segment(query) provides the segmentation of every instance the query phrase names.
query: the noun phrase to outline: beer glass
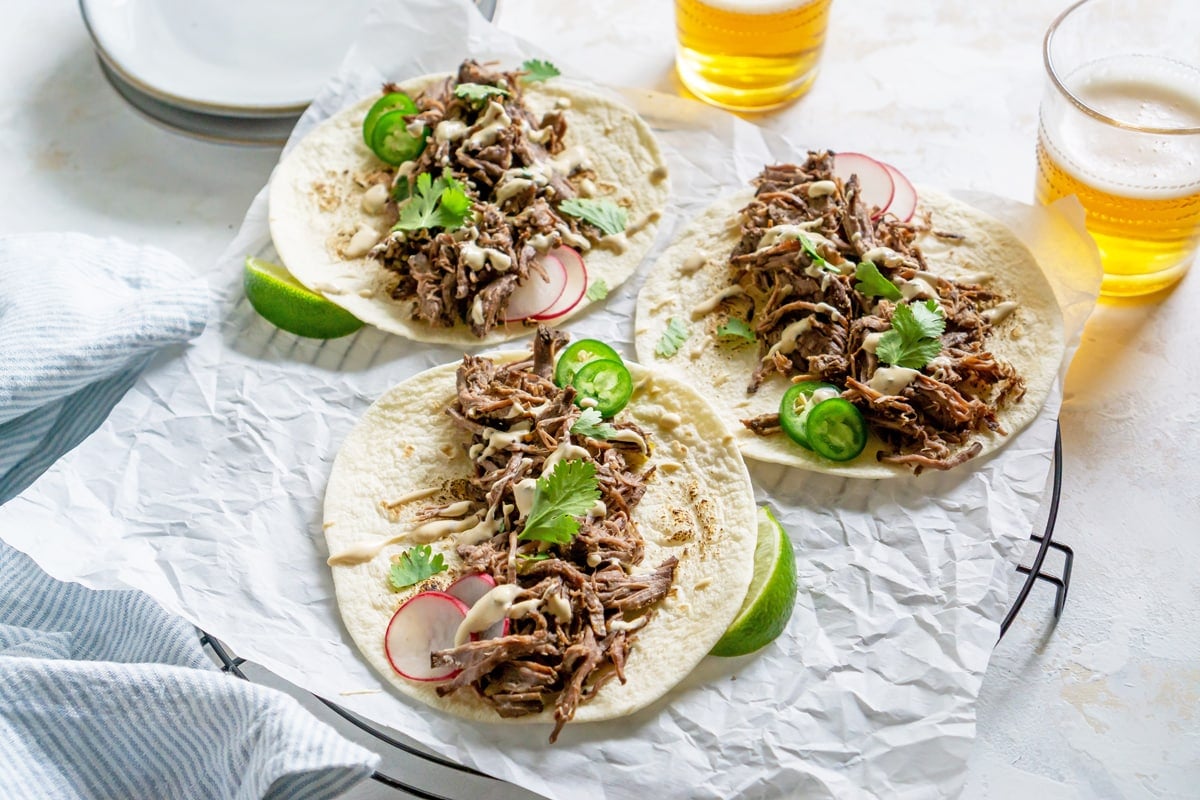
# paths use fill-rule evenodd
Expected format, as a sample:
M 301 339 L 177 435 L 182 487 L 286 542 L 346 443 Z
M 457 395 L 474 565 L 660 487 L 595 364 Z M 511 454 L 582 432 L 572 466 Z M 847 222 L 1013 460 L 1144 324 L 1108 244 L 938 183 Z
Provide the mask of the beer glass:
M 676 69 L 683 84 L 700 98 L 715 105 L 733 110 L 762 111 L 782 106 L 803 95 L 815 79 L 826 30 L 831 0 L 676 0 L 677 48 Z
M 1040 110 L 1036 187 L 1037 199 L 1044 204 L 1068 195 L 1076 195 L 1086 211 L 1086 226 L 1100 249 L 1104 271 L 1102 295 L 1135 296 L 1162 290 L 1180 279 L 1190 266 L 1200 239 L 1200 3 L 1195 0 L 1080 0 L 1057 18 L 1046 33 L 1043 49 L 1047 78 Z

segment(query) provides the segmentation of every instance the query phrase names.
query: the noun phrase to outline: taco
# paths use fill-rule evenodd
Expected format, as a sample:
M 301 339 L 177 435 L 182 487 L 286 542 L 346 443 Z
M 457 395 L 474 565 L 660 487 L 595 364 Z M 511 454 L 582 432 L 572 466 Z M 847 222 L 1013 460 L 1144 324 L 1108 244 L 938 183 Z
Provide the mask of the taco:
M 371 325 L 415 340 L 468 345 L 503 341 L 529 333 L 528 320 L 565 320 L 630 277 L 652 244 L 667 194 L 667 171 L 653 133 L 633 111 L 620 103 L 545 75 L 558 72 L 541 61 L 528 65 L 538 71 L 499 71 L 466 60 L 455 75 L 431 75 L 384 87 L 382 96 L 369 97 L 327 119 L 297 143 L 276 168 L 268 190 L 271 237 L 282 261 L 298 280 Z
M 945 195 L 922 189 L 916 215 L 906 222 L 862 202 L 857 175 L 843 181 L 834 175 L 832 153 L 812 153 L 802 165 L 768 166 L 754 182 L 755 189 L 719 201 L 695 220 L 661 257 L 638 296 L 635 349 L 647 368 L 686 377 L 720 409 L 746 457 L 845 476 L 878 478 L 952 467 L 998 449 L 1035 417 L 1047 397 L 1064 353 L 1062 318 L 1052 290 L 1032 254 L 999 221 Z
M 603 720 L 632 713 L 664 695 L 708 653 L 739 610 L 752 577 L 757 515 L 750 479 L 732 438 L 709 405 L 686 385 L 627 364 L 634 391 L 627 405 L 607 421 L 569 385 L 561 389 L 552 379 L 555 351 L 565 338 L 542 328 L 531 352 L 513 352 L 436 367 L 404 381 L 379 399 L 351 432 L 335 459 L 325 499 L 324 523 L 338 602 L 345 625 L 367 661 L 401 693 L 441 710 L 472 720 L 553 723 L 552 742 L 566 722 Z M 425 644 L 439 636 L 420 634 L 410 652 L 392 636 L 404 613 L 419 600 L 427 600 L 453 615 L 453 630 L 440 629 L 444 646 Z M 464 600 L 456 588 L 481 581 L 485 587 L 455 615 L 445 594 Z

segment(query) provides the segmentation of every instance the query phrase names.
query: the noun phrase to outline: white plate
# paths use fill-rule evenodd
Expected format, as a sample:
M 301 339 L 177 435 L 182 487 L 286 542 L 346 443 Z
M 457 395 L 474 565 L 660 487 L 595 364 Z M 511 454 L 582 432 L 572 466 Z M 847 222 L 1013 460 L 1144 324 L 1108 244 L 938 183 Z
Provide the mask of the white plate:
M 96 46 L 108 66 L 128 84 L 146 94 L 176 106 L 202 112 L 259 116 L 295 114 L 309 103 L 325 80 L 336 71 L 366 12 L 370 0 L 79 0 L 83 16 Z

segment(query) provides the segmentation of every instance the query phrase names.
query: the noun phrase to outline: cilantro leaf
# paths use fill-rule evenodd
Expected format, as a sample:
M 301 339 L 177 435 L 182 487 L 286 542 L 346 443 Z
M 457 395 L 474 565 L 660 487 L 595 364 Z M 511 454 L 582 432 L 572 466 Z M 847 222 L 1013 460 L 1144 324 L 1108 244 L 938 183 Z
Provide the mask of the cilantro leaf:
M 454 178 L 448 168 L 435 181 L 429 173 L 422 173 L 417 179 L 410 198 L 401 206 L 398 220 L 391 230 L 418 230 L 440 227 L 448 231 L 459 229 L 471 214 L 471 201 L 462 183 Z
M 819 252 L 816 248 L 811 239 L 802 233 L 797 233 L 797 238 L 804 253 L 808 255 L 813 265 L 820 269 L 837 273 L 841 273 L 838 268 L 830 264 Z
M 672 317 L 655 348 L 655 353 L 661 357 L 669 358 L 675 355 L 682 344 L 690 336 L 690 332 L 685 324 L 678 317 Z
M 739 338 L 751 343 L 756 341 L 756 336 L 753 330 L 746 321 L 736 317 L 730 317 L 726 322 L 717 328 L 717 334 L 719 337 L 732 338 Z
M 596 408 L 585 408 L 570 429 L 570 433 L 602 440 L 610 438 L 615 435 L 616 429 L 608 423 L 603 423 L 601 414 Z
M 854 288 L 861 293 L 867 296 L 877 296 L 894 301 L 902 299 L 902 294 L 895 284 L 883 276 L 872 261 L 863 261 L 856 266 L 855 275 L 856 281 Z
M 588 288 L 585 294 L 586 298 L 590 301 L 596 301 L 605 299 L 610 291 L 606 281 L 602 278 L 594 281 Z
M 392 188 L 391 193 L 393 199 L 398 203 L 402 202 L 410 196 L 411 192 L 411 187 L 409 177 L 400 177 Z
M 559 212 L 581 219 L 594 225 L 607 235 L 614 235 L 625 230 L 628 219 L 627 210 L 608 199 L 574 198 L 564 201 L 558 207 Z
M 551 62 L 538 59 L 529 59 L 522 64 L 521 68 L 526 74 L 520 79 L 525 83 L 532 83 L 546 80 L 553 77 L 559 76 L 561 73 Z
M 505 88 L 493 85 L 472 83 L 462 83 L 457 85 L 454 92 L 455 96 L 469 101 L 477 106 L 481 106 L 494 96 L 508 97 L 511 93 Z
M 944 312 L 935 300 L 930 299 L 924 303 L 916 305 L 903 304 L 896 307 L 891 320 L 892 328 L 880 338 L 875 352 L 879 360 L 893 365 L 919 370 L 942 351 L 940 337 L 945 328 Z
M 399 590 L 409 587 L 435 574 L 445 571 L 447 567 L 442 554 L 432 555 L 432 548 L 428 545 L 419 545 L 405 551 L 399 555 L 398 559 L 392 563 L 389 577 L 392 588 Z
M 560 461 L 549 474 L 539 477 L 535 484 L 533 503 L 519 539 L 543 541 L 562 544 L 569 543 L 578 530 L 580 522 L 574 517 L 582 515 L 592 508 L 600 497 L 600 493 L 595 475 L 596 469 L 593 463 L 582 460 Z

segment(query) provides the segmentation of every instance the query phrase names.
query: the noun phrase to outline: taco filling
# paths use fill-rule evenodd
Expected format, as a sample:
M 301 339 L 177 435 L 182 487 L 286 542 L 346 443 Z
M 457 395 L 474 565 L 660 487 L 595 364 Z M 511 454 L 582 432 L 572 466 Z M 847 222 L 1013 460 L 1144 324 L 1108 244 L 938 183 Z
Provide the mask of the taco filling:
M 470 691 L 505 718 L 520 717 L 554 707 L 553 741 L 578 708 L 613 678 L 625 683 L 624 664 L 641 628 L 650 622 L 656 604 L 671 590 L 679 558 L 668 556 L 647 571 L 631 574 L 644 558 L 644 541 L 632 516 L 656 470 L 647 464 L 650 434 L 630 420 L 600 421 L 598 414 L 578 407 L 574 387 L 559 388 L 553 380 L 555 348 L 565 340 L 541 327 L 536 338 L 532 359 L 501 365 L 482 357 L 465 356 L 456 376 L 456 400 L 445 410 L 455 425 L 469 433 L 473 474 L 461 489 L 463 500 L 423 510 L 421 519 L 461 517 L 475 522 L 455 540 L 463 575 L 483 575 L 494 581 L 496 587 L 477 601 L 457 631 L 456 647 L 432 653 L 432 667 L 458 671 L 436 689 L 438 696 Z M 506 634 L 469 640 L 506 618 Z
M 983 446 L 971 436 L 984 430 L 1004 435 L 997 411 L 1023 398 L 1026 383 L 1011 364 L 991 354 L 986 344 L 993 326 L 1015 310 L 1017 304 L 981 284 L 989 277 L 958 281 L 931 272 L 915 239 L 926 233 L 950 244 L 964 237 L 959 233 L 932 229 L 929 215 L 906 223 L 864 204 L 856 175 L 843 182 L 834 176 L 832 153 L 811 153 L 803 164 L 768 166 L 755 180 L 755 198 L 740 211 L 740 240 L 728 256 L 728 287 L 692 310 L 693 319 L 718 318 L 723 345 L 755 343 L 758 358 L 746 388 L 753 395 L 773 373 L 794 381 L 779 411 L 741 420 L 758 436 L 791 436 L 798 444 L 832 460 L 848 460 L 863 450 L 868 429 L 886 444 L 876 455 L 880 462 L 904 465 L 918 473 L 926 468 L 948 469 L 977 455 Z M 833 404 L 814 417 L 819 404 L 834 397 L 849 402 Z
M 556 107 L 539 114 L 526 106 L 523 94 L 528 83 L 543 76 L 522 71 L 499 71 L 465 60 L 456 75 L 432 85 L 409 100 L 398 85 L 387 84 L 378 108 L 399 103 L 400 107 L 366 121 L 373 151 L 389 165 L 368 178 L 395 221 L 389 233 L 369 250 L 368 257 L 394 277 L 391 299 L 412 302 L 412 318 L 434 327 L 467 326 L 479 338 L 505 322 L 528 319 L 551 304 L 526 301 L 509 313 L 514 292 L 536 280 L 550 285 L 559 280 L 559 264 L 547 264 L 548 253 L 573 261 L 594 247 L 623 250 L 629 221 L 626 206 L 613 200 L 619 187 L 597 178 L 586 147 L 573 143 L 566 115 L 570 98 L 561 98 Z

